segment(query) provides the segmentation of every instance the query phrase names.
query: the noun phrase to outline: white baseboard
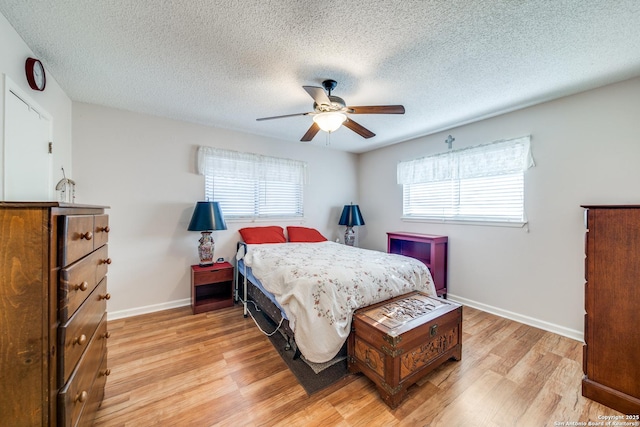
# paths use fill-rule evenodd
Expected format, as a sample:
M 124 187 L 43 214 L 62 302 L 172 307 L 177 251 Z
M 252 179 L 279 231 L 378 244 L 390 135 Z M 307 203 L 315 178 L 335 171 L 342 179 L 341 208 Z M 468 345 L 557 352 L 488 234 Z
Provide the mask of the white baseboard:
M 584 334 L 580 331 L 571 329 L 558 325 L 520 314 L 471 300 L 448 293 L 446 298 L 455 302 L 493 314 L 502 317 L 535 327 L 572 339 L 582 342 L 584 342 Z
M 584 338 L 583 332 L 571 329 L 548 322 L 506 310 L 448 293 L 446 299 L 502 317 L 535 327 L 572 339 L 583 342 Z M 191 305 L 190 298 L 169 302 L 113 312 L 108 312 L 108 320 L 113 320 L 135 316 L 175 308 Z
M 113 320 L 135 316 L 165 310 L 191 305 L 191 298 L 173 301 L 164 303 L 139 307 L 131 309 L 123 310 L 112 312 L 109 311 L 107 315 L 107 320 Z

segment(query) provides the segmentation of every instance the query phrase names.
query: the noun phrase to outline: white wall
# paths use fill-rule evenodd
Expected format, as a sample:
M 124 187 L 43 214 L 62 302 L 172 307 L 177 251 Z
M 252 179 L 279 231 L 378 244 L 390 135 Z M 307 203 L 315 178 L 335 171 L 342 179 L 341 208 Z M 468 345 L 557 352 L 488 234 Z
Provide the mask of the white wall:
M 125 314 L 184 303 L 189 297 L 188 265 L 197 262 L 196 249 L 198 234 L 185 231 L 194 202 L 203 196 L 203 179 L 194 172 L 195 147 L 200 144 L 306 160 L 312 173 L 305 203 L 306 225 L 317 227 L 332 239 L 344 232 L 335 225 L 342 205 L 351 201 L 360 203 L 367 226 L 357 228 L 360 246 L 386 250 L 386 231 L 402 230 L 448 235 L 450 239 L 449 264 L 449 290 L 451 297 L 577 338 L 583 331 L 584 233 L 582 204 L 640 203 L 640 169 L 636 164 L 640 154 L 640 79 L 634 79 L 356 156 L 327 149 L 269 139 L 84 104 L 72 103 L 49 72 L 45 92 L 31 91 L 24 75 L 24 60 L 34 54 L 0 14 L 0 70 L 53 117 L 54 152 L 53 167 L 54 184 L 61 176 L 60 167 L 77 182 L 77 202 L 111 205 L 112 230 L 110 252 L 114 260 L 109 275 L 111 293 L 110 312 Z M 395 183 L 396 162 L 443 151 L 448 133 L 456 137 L 455 149 L 531 133 L 536 167 L 526 174 L 528 229 L 405 222 L 401 221 L 401 187 Z M 237 229 L 248 224 L 230 223 L 227 231 L 216 232 L 217 254 L 230 258 L 237 236 Z M 0 133 L 0 190 L 2 181 L 4 131 Z M 3 130 L 4 110 L 0 102 L 0 126 Z
M 111 228 L 109 250 L 113 263 L 109 266 L 108 285 L 112 296 L 108 308 L 112 318 L 184 304 L 190 296 L 190 265 L 198 262 L 197 249 L 199 233 L 186 231 L 196 201 L 204 199 L 204 178 L 195 172 L 196 146 L 204 145 L 308 161 L 310 181 L 305 190 L 305 221 L 271 221 L 254 225 L 290 225 L 301 224 L 319 229 L 328 238 L 333 240 L 342 233 L 337 224 L 342 206 L 357 198 L 357 156 L 308 144 L 280 141 L 238 132 L 208 127 L 82 103 L 73 103 L 73 158 L 78 202 L 109 205 Z M 239 238 L 238 229 L 252 224 L 227 221 L 228 230 L 214 232 L 215 256 L 230 259 L 235 252 L 235 244 Z
M 52 164 L 53 187 L 62 177 L 61 166 L 65 169 L 66 176 L 71 179 L 73 175 L 71 153 L 72 142 L 71 133 L 71 115 L 72 107 L 70 98 L 65 94 L 56 81 L 54 76 L 48 72 L 46 62 L 44 64 L 47 80 L 45 91 L 41 92 L 32 90 L 28 85 L 25 74 L 25 62 L 28 57 L 34 57 L 33 53 L 4 17 L 0 13 L 0 97 L 3 101 L 0 101 L 0 199 L 3 199 L 4 179 L 4 104 L 5 82 L 7 77 L 14 83 L 16 87 L 32 101 L 46 111 L 53 118 L 53 140 L 54 144 Z M 22 160 L 26 163 L 30 160 L 26 158 Z
M 640 101 L 640 77 L 631 80 L 597 89 L 367 153 L 360 155 L 359 194 L 366 225 L 359 230 L 361 246 L 381 250 L 386 248 L 386 231 L 410 231 L 449 236 L 449 292 L 451 298 L 579 339 L 583 334 L 584 294 L 584 228 L 582 204 L 640 204 Z M 450 134 L 455 138 L 454 149 L 530 134 L 533 155 L 537 165 L 525 174 L 526 210 L 529 223 L 525 229 L 402 221 L 402 186 L 396 183 L 396 162 L 446 151 L 445 138 Z

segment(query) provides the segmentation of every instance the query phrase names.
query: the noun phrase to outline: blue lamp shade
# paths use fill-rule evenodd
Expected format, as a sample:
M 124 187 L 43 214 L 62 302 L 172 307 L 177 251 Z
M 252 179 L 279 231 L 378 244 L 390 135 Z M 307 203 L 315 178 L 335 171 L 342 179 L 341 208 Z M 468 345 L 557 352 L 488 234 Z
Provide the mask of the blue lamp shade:
M 188 228 L 189 231 L 200 231 L 221 230 L 225 230 L 227 229 L 222 212 L 219 205 L 219 202 L 203 201 L 198 201 L 196 205 L 190 222 Z
M 351 204 L 352 205 L 345 205 L 342 212 L 339 222 L 339 225 L 343 225 L 348 227 L 359 226 L 365 225 L 359 206 Z

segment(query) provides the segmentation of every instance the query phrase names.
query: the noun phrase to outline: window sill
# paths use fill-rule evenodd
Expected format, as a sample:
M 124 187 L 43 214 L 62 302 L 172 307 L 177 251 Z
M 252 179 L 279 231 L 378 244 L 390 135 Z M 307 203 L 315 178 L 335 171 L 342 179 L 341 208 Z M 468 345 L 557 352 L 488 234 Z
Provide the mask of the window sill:
M 401 220 L 407 222 L 418 222 L 440 224 L 470 225 L 477 226 L 507 227 L 508 228 L 524 228 L 528 223 L 527 221 L 521 222 L 499 221 L 488 221 L 466 220 L 434 218 L 416 217 L 401 217 Z

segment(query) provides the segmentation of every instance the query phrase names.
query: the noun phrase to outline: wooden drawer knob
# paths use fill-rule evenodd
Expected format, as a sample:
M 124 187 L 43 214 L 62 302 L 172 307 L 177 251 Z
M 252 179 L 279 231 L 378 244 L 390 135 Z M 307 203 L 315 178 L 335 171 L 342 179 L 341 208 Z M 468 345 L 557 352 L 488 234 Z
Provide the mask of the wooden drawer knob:
M 97 231 L 102 232 L 109 233 L 110 231 L 110 227 L 108 226 L 104 226 L 106 227 L 98 227 Z
M 101 260 L 101 263 L 110 265 L 112 262 L 111 258 L 106 258 L 108 259 Z
M 111 370 L 108 368 L 100 373 L 104 376 L 109 376 L 111 374 Z
M 110 293 L 105 293 L 107 294 L 103 294 L 99 295 L 99 300 L 110 300 L 111 296 Z
M 82 239 L 91 240 L 93 237 L 93 233 L 89 231 L 88 232 L 81 234 L 80 238 Z
M 104 335 L 103 335 L 105 339 L 106 339 L 110 338 L 111 334 L 108 330 Z
M 86 335 L 83 334 L 78 337 L 74 338 L 73 342 L 74 346 L 76 344 L 83 345 L 86 343 L 87 339 Z
M 78 393 L 75 398 L 74 401 L 82 403 L 86 401 L 88 396 L 88 393 L 85 391 L 81 391 L 83 392 Z
M 88 282 L 84 281 L 81 284 L 77 285 L 74 286 L 74 290 L 86 291 L 88 288 Z

